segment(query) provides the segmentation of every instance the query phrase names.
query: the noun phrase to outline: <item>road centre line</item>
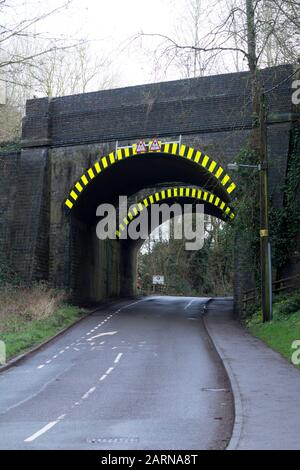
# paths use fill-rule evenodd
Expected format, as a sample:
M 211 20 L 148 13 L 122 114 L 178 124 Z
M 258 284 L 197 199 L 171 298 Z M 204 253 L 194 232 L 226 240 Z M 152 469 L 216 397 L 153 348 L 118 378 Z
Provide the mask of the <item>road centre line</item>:
M 115 359 L 114 362 L 115 364 L 119 363 L 120 360 L 123 355 L 123 353 L 119 353 Z
M 190 307 L 195 300 L 196 299 L 192 299 L 184 308 L 184 310 L 185 310 Z
M 38 431 L 26 439 L 25 440 L 24 442 L 31 442 L 33 441 L 48 431 L 56 425 L 60 420 L 58 419 L 55 421 L 50 422 Z
M 47 424 L 42 428 L 24 440 L 24 442 L 30 443 L 51 429 L 66 417 L 66 414 L 62 414 L 54 421 L 52 421 Z M 80 400 L 76 402 L 75 403 L 71 408 L 72 410 L 75 406 L 79 406 L 83 400 L 87 399 L 96 389 L 96 385 L 94 385 L 83 395 L 82 396 Z M 115 368 L 116 367 L 111 367 L 107 369 L 107 371 L 99 378 L 99 382 L 103 381 Z M 116 365 L 120 360 L 123 355 L 123 353 L 119 353 L 116 357 L 114 361 Z
M 120 308 L 109 315 L 100 323 L 83 336 L 81 336 L 81 339 L 86 339 L 86 336 L 90 336 L 91 333 L 101 326 L 116 314 L 120 312 L 121 310 L 126 309 L 132 306 L 144 301 L 144 298 L 139 300 L 131 303 Z M 73 342 L 62 350 L 52 356 L 51 360 L 37 366 L 37 369 L 41 369 L 47 365 L 53 360 L 57 358 L 58 356 L 62 354 L 72 346 L 76 343 L 74 342 Z M 87 341 L 93 340 L 93 339 L 103 335 L 105 334 L 101 334 L 95 336 L 91 338 L 88 338 Z M 114 333 L 105 333 L 108 334 L 113 334 L 118 333 L 116 332 Z M 78 350 L 74 346 L 73 350 Z M 77 340 L 76 346 L 78 345 L 78 341 Z M 101 343 L 99 344 L 103 344 L 105 343 Z

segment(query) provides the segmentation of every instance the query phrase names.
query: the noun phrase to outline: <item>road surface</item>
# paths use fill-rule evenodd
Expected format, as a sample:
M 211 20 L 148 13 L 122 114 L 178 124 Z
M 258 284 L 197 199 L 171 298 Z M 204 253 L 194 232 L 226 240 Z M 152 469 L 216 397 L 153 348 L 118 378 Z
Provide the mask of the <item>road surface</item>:
M 144 449 L 223 449 L 231 436 L 232 424 L 232 397 L 222 365 L 211 344 L 201 320 L 205 299 L 181 297 L 148 297 L 138 301 L 125 301 L 102 308 L 20 363 L 0 374 L 0 449 Z

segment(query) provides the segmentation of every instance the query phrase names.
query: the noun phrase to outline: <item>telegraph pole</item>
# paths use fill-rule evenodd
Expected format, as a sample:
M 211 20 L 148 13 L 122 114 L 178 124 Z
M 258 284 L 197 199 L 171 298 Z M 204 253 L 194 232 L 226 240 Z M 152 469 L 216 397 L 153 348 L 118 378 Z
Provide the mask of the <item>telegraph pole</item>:
M 260 138 L 259 152 L 260 160 L 260 241 L 260 256 L 261 278 L 261 300 L 263 320 L 265 322 L 272 320 L 272 283 L 271 260 L 271 255 L 269 239 L 269 224 L 268 220 L 269 206 L 268 179 L 268 163 L 267 140 L 267 128 L 266 119 L 265 96 L 262 92 L 260 96 L 260 116 L 259 114 Z

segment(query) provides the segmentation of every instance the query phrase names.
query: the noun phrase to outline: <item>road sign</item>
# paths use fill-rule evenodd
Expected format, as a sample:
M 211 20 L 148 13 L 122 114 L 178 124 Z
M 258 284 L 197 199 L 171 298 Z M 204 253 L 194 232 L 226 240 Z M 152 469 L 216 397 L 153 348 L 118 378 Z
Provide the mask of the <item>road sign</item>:
M 152 139 L 154 140 L 150 141 L 149 145 L 149 149 L 151 152 L 160 151 L 161 149 L 161 142 L 160 142 L 156 139 Z
M 142 153 L 147 151 L 147 148 L 145 143 L 144 140 L 140 140 L 137 144 L 136 151 L 138 153 Z
M 164 280 L 164 276 L 160 275 L 154 275 L 153 278 L 153 282 L 152 280 L 153 285 L 163 285 L 165 284 Z

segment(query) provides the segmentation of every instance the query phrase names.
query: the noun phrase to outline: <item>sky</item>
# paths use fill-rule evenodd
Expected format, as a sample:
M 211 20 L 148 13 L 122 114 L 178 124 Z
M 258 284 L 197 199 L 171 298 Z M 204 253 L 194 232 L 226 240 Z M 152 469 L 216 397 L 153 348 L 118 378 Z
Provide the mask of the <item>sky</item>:
M 147 51 L 153 46 L 153 40 L 148 39 L 141 44 L 141 40 L 131 41 L 139 32 L 150 33 L 161 33 L 173 35 L 183 13 L 187 0 L 73 0 L 72 4 L 65 10 L 51 17 L 39 25 L 40 29 L 54 35 L 65 35 L 70 38 L 78 39 L 83 38 L 91 41 L 91 47 L 94 52 L 109 57 L 113 64 L 120 86 L 134 85 L 154 81 L 158 78 L 153 69 L 153 54 Z M 166 78 L 163 71 L 159 71 L 159 78 L 164 78 L 174 79 L 179 78 L 177 74 L 169 70 Z M 51 8 L 62 3 L 62 0 L 51 0 Z M 26 0 L 29 13 L 33 0 Z
M 112 87 L 122 87 L 167 80 L 172 80 L 186 77 L 186 70 L 181 63 L 181 68 L 176 65 L 174 61 L 167 64 L 166 56 L 156 62 L 155 50 L 162 39 L 152 36 L 158 33 L 177 39 L 180 44 L 192 44 L 194 31 L 191 21 L 191 6 L 199 3 L 201 7 L 201 17 L 198 30 L 200 35 L 204 35 L 220 22 L 220 16 L 227 15 L 226 0 L 216 0 L 48 0 L 5 0 L 12 7 L 8 9 L 16 24 L 24 17 L 29 19 L 62 6 L 69 1 L 69 5 L 32 26 L 31 33 L 53 38 L 64 38 L 74 44 L 78 41 L 83 40 L 88 42 L 92 57 L 109 60 L 110 64 L 109 68 L 114 78 Z M 226 57 L 221 64 L 210 63 L 209 68 L 204 69 L 206 74 L 232 71 L 232 57 Z M 96 82 L 94 82 L 88 91 L 96 91 Z M 151 34 L 151 37 L 141 37 L 141 33 Z M 202 57 L 199 63 L 204 63 L 207 57 Z

